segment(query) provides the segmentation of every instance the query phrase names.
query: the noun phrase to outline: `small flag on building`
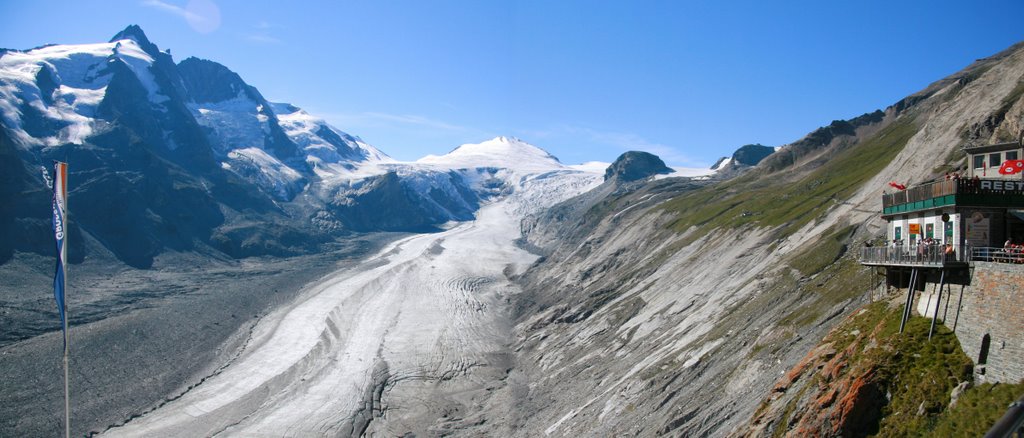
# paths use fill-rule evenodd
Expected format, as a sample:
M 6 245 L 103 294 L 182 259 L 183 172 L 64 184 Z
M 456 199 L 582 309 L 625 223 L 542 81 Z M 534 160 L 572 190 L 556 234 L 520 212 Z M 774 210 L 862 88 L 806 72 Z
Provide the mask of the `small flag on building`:
M 56 242 L 57 255 L 56 270 L 54 280 L 54 293 L 60 316 L 65 345 L 67 341 L 67 328 L 65 298 L 65 268 L 67 252 L 66 236 L 67 174 L 67 164 L 62 162 L 54 161 L 53 199 L 53 224 Z
M 999 173 L 1003 175 L 1010 175 L 1019 173 L 1024 171 L 1024 160 L 1008 160 L 1001 164 L 999 169 Z
M 893 181 L 889 183 L 890 186 L 899 190 L 906 190 L 907 187 L 904 185 Z

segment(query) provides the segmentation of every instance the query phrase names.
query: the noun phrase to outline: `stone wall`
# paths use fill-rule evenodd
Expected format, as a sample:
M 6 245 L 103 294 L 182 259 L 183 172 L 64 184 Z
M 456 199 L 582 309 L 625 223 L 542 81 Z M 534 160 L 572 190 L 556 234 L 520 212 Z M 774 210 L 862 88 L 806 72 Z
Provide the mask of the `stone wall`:
M 952 284 L 943 296 L 938 308 L 940 319 L 945 316 L 944 324 L 955 331 L 965 353 L 976 363 L 975 374 L 979 381 L 1016 383 L 1024 379 L 1024 265 L 1000 263 L 975 262 L 970 284 L 964 287 L 958 284 Z M 915 306 L 918 313 L 930 317 L 935 313 L 936 296 L 934 284 L 928 284 Z M 960 297 L 961 288 L 963 292 L 962 303 Z

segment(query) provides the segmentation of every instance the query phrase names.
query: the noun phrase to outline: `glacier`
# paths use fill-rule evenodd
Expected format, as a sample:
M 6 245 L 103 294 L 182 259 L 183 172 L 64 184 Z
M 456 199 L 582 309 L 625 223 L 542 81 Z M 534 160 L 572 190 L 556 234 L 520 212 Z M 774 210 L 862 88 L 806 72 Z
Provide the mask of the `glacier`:
M 602 174 L 569 169 L 536 148 L 524 168 L 502 169 L 511 188 L 482 207 L 474 220 L 455 224 L 443 232 L 413 235 L 396 241 L 354 267 L 341 270 L 307 286 L 301 297 L 260 319 L 237 359 L 182 396 L 119 427 L 109 429 L 104 436 L 230 435 L 241 436 L 287 436 L 358 435 L 381 425 L 372 421 L 386 411 L 391 423 L 431 410 L 434 384 L 460 378 L 472 383 L 477 372 L 502 372 L 500 361 L 495 358 L 505 354 L 510 340 L 509 298 L 520 291 L 510 278 L 523 271 L 539 257 L 518 246 L 521 218 L 600 185 Z M 511 139 L 498 139 L 443 157 L 436 157 L 419 164 L 444 168 L 495 164 L 483 159 L 491 148 L 522 151 Z M 380 400 L 385 387 L 390 394 L 403 393 L 394 406 Z M 467 160 L 465 150 L 483 151 Z

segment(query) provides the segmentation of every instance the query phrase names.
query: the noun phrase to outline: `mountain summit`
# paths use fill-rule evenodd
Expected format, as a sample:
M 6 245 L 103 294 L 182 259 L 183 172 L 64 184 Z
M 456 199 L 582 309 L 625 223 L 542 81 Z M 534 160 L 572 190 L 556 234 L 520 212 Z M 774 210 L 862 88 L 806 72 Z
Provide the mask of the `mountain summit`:
M 152 55 L 158 53 L 159 51 L 158 47 L 150 41 L 141 27 L 133 24 L 127 27 L 113 36 L 109 42 L 114 43 L 121 40 L 125 40 L 129 39 L 134 41 L 148 53 Z
M 10 178 L 30 186 L 45 186 L 39 169 L 56 159 L 69 161 L 76 208 L 73 235 L 86 235 L 123 262 L 138 268 L 151 267 L 154 257 L 170 249 L 182 252 L 211 249 L 233 257 L 300 254 L 316 250 L 322 244 L 351 232 L 427 230 L 447 222 L 472 219 L 482 200 L 511 193 L 517 183 L 512 176 L 555 171 L 575 172 L 541 149 L 509 136 L 461 146 L 443 156 L 429 156 L 415 163 L 399 163 L 374 147 L 289 103 L 269 102 L 237 73 L 214 61 L 190 57 L 176 64 L 168 51 L 162 53 L 139 26 L 131 24 L 106 43 L 50 46 L 23 51 L 5 51 L 0 58 L 0 155 L 20 157 Z M 45 234 L 49 208 L 6 209 L 0 216 L 0 235 L 15 236 L 0 244 L 0 264 L 19 251 L 49 254 L 52 245 L 21 237 Z M 40 191 L 20 196 L 19 205 L 47 205 L 48 195 Z M 72 240 L 72 260 L 85 243 Z
M 420 159 L 417 163 L 447 166 L 453 168 L 482 168 L 486 167 L 503 168 L 524 171 L 538 171 L 557 170 L 566 168 L 556 157 L 538 147 L 516 138 L 501 136 L 478 144 L 464 144 L 442 156 L 430 155 Z
M 648 152 L 636 151 L 629 151 L 619 156 L 606 170 L 604 176 L 604 180 L 614 179 L 613 178 L 626 182 L 639 180 L 651 176 L 661 174 L 668 174 L 674 172 L 657 156 Z

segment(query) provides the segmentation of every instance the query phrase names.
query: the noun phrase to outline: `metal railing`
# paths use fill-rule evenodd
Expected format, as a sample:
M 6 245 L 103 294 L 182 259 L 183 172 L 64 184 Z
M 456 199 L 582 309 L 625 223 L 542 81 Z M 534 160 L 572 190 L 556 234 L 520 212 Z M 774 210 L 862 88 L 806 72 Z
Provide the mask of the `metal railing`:
M 932 266 L 939 267 L 954 264 L 966 264 L 972 259 L 973 253 L 970 245 L 943 245 L 936 245 L 919 244 L 921 245 L 899 246 L 869 247 L 862 248 L 860 263 L 868 265 Z
M 973 249 L 972 260 L 977 261 L 1009 263 L 1015 263 L 1019 264 L 1024 263 L 1024 248 L 1010 248 L 988 247 L 977 247 Z

